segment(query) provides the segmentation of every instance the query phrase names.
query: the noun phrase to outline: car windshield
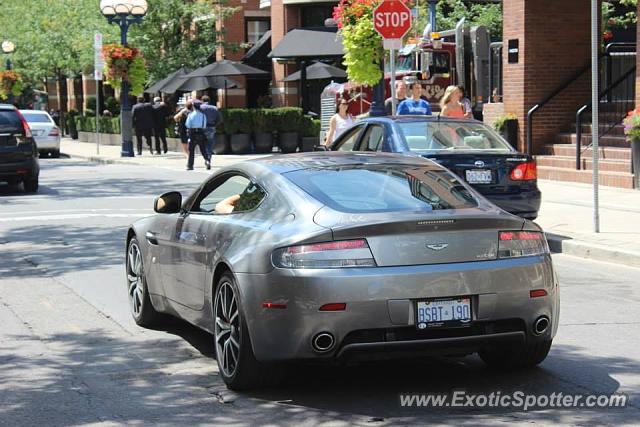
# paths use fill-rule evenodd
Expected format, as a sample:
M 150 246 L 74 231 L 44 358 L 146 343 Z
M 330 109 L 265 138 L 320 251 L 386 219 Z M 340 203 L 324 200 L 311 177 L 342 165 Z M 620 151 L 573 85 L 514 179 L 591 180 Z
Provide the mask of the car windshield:
M 484 150 L 502 152 L 511 152 L 515 150 L 492 129 L 482 123 L 470 121 L 407 121 L 405 122 L 398 122 L 398 126 L 409 149 L 420 154 L 450 152 L 457 150 L 470 151 Z
M 477 207 L 477 202 L 473 195 L 462 185 L 457 177 L 450 172 L 434 166 L 398 165 L 363 165 L 299 170 L 285 173 L 286 177 L 313 197 L 331 208 L 341 212 L 358 213 L 405 211 L 430 211 L 450 209 L 463 209 Z
M 30 123 L 51 123 L 52 121 L 47 114 L 37 113 L 26 113 L 26 112 L 22 114 L 24 115 L 26 121 Z

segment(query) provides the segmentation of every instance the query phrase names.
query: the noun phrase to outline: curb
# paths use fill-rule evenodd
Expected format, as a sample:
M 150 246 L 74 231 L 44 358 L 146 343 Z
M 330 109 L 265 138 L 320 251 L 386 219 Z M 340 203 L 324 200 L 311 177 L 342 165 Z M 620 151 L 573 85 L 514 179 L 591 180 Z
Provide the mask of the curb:
M 573 239 L 569 237 L 546 233 L 550 249 L 554 253 L 561 253 L 574 256 L 619 264 L 634 267 L 640 267 L 640 252 L 635 251 L 621 250 L 606 246 Z

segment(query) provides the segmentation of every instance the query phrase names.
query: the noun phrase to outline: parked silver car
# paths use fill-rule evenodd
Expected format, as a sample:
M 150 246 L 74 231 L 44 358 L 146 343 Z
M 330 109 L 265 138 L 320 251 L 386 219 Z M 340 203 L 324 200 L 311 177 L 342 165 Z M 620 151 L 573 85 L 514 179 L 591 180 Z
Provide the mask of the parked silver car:
M 46 111 L 38 110 L 21 110 L 22 115 L 25 117 L 37 145 L 40 155 L 50 153 L 52 157 L 57 158 L 60 154 L 60 149 L 61 135 L 59 127 L 55 123 L 51 116 Z
M 126 274 L 132 315 L 139 325 L 149 325 L 158 319 L 158 313 L 170 313 L 212 333 L 221 377 L 230 389 L 254 388 L 274 380 L 288 361 L 305 359 L 330 362 L 378 357 L 419 357 L 429 354 L 462 355 L 478 352 L 486 363 L 504 368 L 533 366 L 545 359 L 558 326 L 559 290 L 545 236 L 536 224 L 498 209 L 443 167 L 427 159 L 392 154 L 319 152 L 262 159 L 227 167 L 210 177 L 184 201 L 178 191 L 164 194 L 155 200 L 156 215 L 134 222 L 127 234 Z

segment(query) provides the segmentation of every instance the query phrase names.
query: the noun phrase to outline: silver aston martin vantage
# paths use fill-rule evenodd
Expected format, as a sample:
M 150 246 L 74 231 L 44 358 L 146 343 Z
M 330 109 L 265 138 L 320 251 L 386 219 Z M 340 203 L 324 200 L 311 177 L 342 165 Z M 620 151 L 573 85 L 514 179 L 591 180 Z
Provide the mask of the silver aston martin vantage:
M 169 192 L 155 199 L 156 215 L 134 222 L 126 237 L 126 272 L 131 311 L 136 322 L 144 327 L 160 320 L 160 312 L 177 316 L 213 334 L 220 375 L 229 388 L 237 390 L 261 386 L 276 380 L 287 361 L 306 360 L 333 362 L 384 357 L 421 357 L 434 354 L 463 355 L 477 352 L 488 365 L 513 368 L 534 366 L 546 358 L 558 326 L 559 289 L 545 237 L 538 225 L 499 209 L 442 166 L 426 159 L 392 154 L 321 152 L 267 158 L 226 167 L 213 175 L 184 200 L 179 192 Z

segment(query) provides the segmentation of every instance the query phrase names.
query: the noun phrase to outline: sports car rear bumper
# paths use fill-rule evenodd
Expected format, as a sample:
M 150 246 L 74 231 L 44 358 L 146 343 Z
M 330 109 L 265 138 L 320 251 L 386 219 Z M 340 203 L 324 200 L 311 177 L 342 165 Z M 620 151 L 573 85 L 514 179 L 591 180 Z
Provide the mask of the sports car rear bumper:
M 330 359 L 358 354 L 403 351 L 450 354 L 454 351 L 471 352 L 490 342 L 551 339 L 556 333 L 559 308 L 559 290 L 549 255 L 496 261 L 399 267 L 312 270 L 275 269 L 269 274 L 236 274 L 243 308 L 255 354 L 259 360 Z M 418 299 L 469 296 L 472 304 L 472 326 L 421 331 L 416 327 L 415 303 Z M 329 351 L 320 352 L 312 347 L 313 338 L 324 332 L 331 334 L 336 341 Z M 543 315 L 550 320 L 550 325 L 543 334 L 537 335 L 532 332 L 534 322 Z M 320 306 L 330 303 L 346 303 L 344 311 L 319 311 Z M 529 292 L 534 289 L 545 289 L 548 296 L 531 298 Z

